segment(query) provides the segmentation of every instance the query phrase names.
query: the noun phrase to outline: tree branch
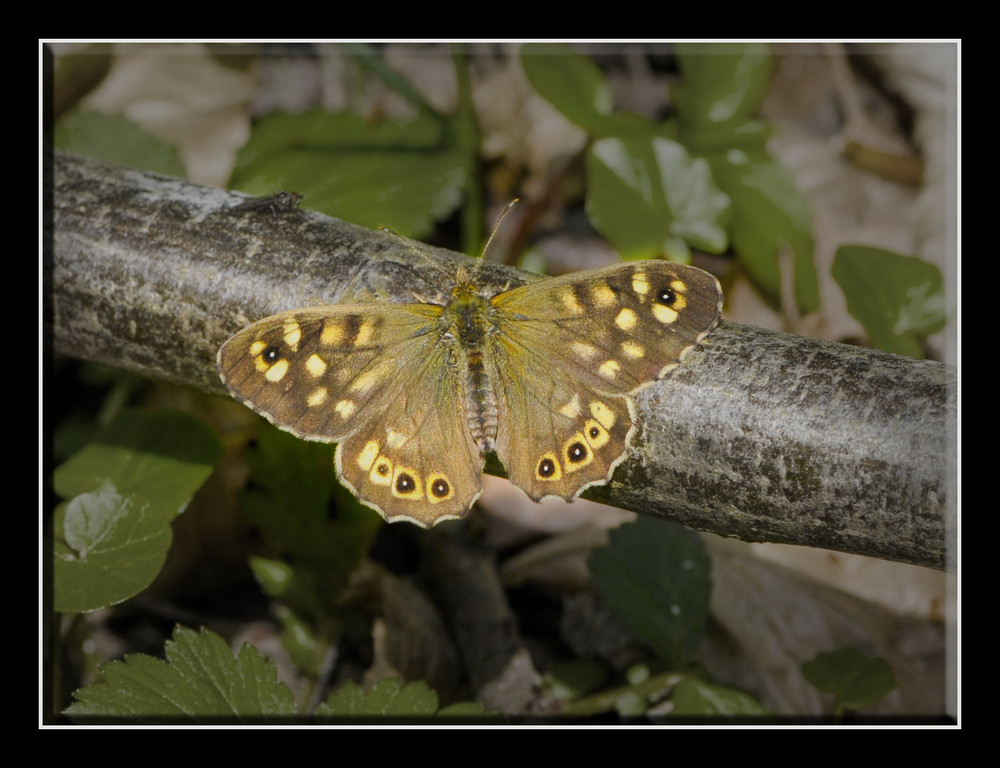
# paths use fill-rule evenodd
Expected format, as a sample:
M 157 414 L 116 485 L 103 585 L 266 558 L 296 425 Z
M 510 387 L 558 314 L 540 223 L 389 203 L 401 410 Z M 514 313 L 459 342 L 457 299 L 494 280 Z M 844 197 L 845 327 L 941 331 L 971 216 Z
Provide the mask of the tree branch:
M 956 370 L 951 366 L 725 322 L 667 380 L 645 390 L 637 400 L 640 426 L 631 453 L 608 486 L 589 489 L 587 497 L 730 537 L 816 546 L 939 568 L 954 567 L 957 472 Z M 534 278 L 526 273 L 429 246 L 411 248 L 397 238 L 308 211 L 228 211 L 246 198 L 238 194 L 55 152 L 47 262 L 48 313 L 54 351 L 225 394 L 214 367 L 218 346 L 240 327 L 271 313 L 312 304 L 439 297 L 460 264 L 466 266 L 479 284 L 499 290 Z

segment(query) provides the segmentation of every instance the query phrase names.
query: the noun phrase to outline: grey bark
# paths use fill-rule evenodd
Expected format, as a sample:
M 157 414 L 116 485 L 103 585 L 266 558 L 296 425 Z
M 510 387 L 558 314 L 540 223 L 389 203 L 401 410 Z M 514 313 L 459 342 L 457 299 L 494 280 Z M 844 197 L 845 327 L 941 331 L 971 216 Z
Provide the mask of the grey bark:
M 639 429 L 630 454 L 607 486 L 589 489 L 585 496 L 724 536 L 821 547 L 939 568 L 955 568 L 957 377 L 953 366 L 725 322 L 666 380 L 644 391 L 638 399 Z M 242 195 L 58 152 L 54 153 L 46 255 L 46 320 L 55 352 L 225 394 L 214 367 L 218 346 L 243 325 L 282 310 L 323 303 L 438 298 L 462 264 L 481 285 L 498 289 L 536 278 L 526 273 L 429 246 L 412 247 L 396 237 L 304 210 L 228 210 L 247 200 Z

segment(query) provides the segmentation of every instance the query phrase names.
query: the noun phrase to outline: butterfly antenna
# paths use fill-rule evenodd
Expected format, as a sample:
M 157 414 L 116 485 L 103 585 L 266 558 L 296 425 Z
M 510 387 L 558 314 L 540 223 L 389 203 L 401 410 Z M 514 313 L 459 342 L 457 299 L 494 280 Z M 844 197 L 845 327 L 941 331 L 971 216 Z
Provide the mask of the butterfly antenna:
M 515 205 L 519 202 L 519 198 L 515 198 L 511 200 L 500 214 L 482 250 L 482 254 L 481 258 L 485 259 L 486 254 L 495 237 L 498 230 L 503 220 Z

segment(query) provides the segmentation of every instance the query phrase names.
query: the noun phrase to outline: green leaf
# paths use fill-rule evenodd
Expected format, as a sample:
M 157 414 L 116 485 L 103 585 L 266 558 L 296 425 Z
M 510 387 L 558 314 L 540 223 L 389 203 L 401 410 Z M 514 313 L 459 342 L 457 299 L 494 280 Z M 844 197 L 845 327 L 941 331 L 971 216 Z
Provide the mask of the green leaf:
M 350 681 L 329 696 L 325 703 L 317 709 L 317 715 L 343 717 L 425 717 L 433 715 L 438 709 L 438 695 L 422 681 L 411 682 L 403 686 L 397 678 L 389 678 L 379 681 L 367 692 L 357 684 Z
M 333 465 L 334 445 L 304 441 L 261 421 L 255 446 L 244 453 L 252 473 L 253 488 L 240 494 L 240 505 L 246 516 L 275 544 L 282 548 L 297 564 L 314 570 L 329 600 L 335 600 L 351 574 L 365 557 L 382 523 L 382 518 L 372 510 L 361 505 L 337 483 Z M 334 498 L 337 514 L 331 518 Z
M 712 146 L 733 147 L 736 133 L 744 140 L 751 135 L 758 141 L 761 137 L 757 131 L 766 127 L 755 120 L 755 115 L 771 83 L 775 66 L 769 47 L 766 43 L 723 43 L 717 44 L 689 43 L 675 46 L 683 80 L 671 87 L 671 99 L 677 111 L 685 133 L 695 145 L 702 149 Z
M 138 126 L 123 115 L 73 111 L 60 118 L 53 130 L 53 144 L 58 148 L 126 166 L 182 178 L 186 178 L 186 170 L 175 148 L 164 143 L 141 130 Z
M 157 410 L 127 409 L 120 412 L 92 442 L 56 469 L 53 475 L 53 487 L 64 498 L 99 490 L 108 480 L 122 496 L 137 494 L 148 501 L 151 512 L 161 514 L 167 521 L 182 512 L 195 492 L 209 476 L 222 450 L 221 443 L 212 431 L 199 420 L 187 414 L 169 409 Z
M 922 339 L 940 330 L 945 326 L 948 316 L 941 272 L 936 266 L 915 257 L 908 257 L 883 249 L 852 245 L 838 248 L 831 272 L 844 293 L 849 313 L 861 323 L 873 343 L 882 350 L 918 358 L 924 357 Z
M 52 608 L 65 612 L 85 612 L 120 602 L 146 589 L 161 569 L 172 539 L 170 521 L 186 507 L 192 497 L 208 477 L 222 448 L 214 434 L 197 419 L 176 411 L 124 410 L 90 443 L 54 471 L 53 484 L 57 493 L 71 500 L 57 508 L 52 524 L 53 568 Z
M 317 709 L 317 716 L 324 718 L 353 718 L 366 720 L 387 718 L 420 719 L 433 716 L 446 719 L 470 719 L 475 722 L 484 722 L 484 718 L 493 718 L 497 714 L 486 710 L 477 702 L 458 702 L 438 710 L 438 695 L 423 681 L 416 681 L 403 684 L 396 678 L 387 678 L 378 682 L 367 691 L 355 682 L 349 682 L 333 693 Z
M 162 567 L 172 540 L 171 526 L 162 515 L 150 511 L 151 502 L 136 494 L 121 496 L 108 481 L 99 491 L 78 495 L 57 510 L 54 522 L 54 548 L 52 596 L 54 609 L 65 613 L 82 613 L 121 602 L 144 590 L 154 579 Z
M 741 691 L 694 677 L 686 677 L 677 683 L 670 698 L 674 706 L 671 716 L 758 716 L 772 714 L 752 697 Z
M 720 186 L 734 200 L 731 232 L 733 245 L 752 280 L 772 301 L 777 302 L 782 294 L 779 255 L 784 248 L 790 252 L 796 304 L 800 312 L 806 314 L 817 310 L 820 305 L 818 282 L 813 255 L 811 211 L 806 200 L 798 190 L 789 171 L 761 153 L 752 156 L 734 149 L 723 156 L 710 158 L 714 174 Z
M 701 642 L 706 625 L 711 587 L 709 558 L 697 533 L 681 525 L 661 520 L 641 517 L 636 521 L 611 531 L 609 546 L 595 550 L 589 558 L 592 582 L 599 591 L 607 607 L 627 623 L 639 639 L 651 648 L 670 666 L 680 669 L 689 663 Z
M 200 632 L 177 626 L 172 640 L 165 643 L 166 661 L 141 654 L 127 655 L 124 661 L 114 661 L 101 666 L 103 682 L 74 691 L 75 702 L 64 711 L 67 716 L 78 722 L 120 722 L 153 723 L 166 721 L 195 723 L 280 721 L 296 714 L 291 690 L 278 680 L 275 666 L 250 645 L 244 645 L 236 657 L 221 636 L 204 629 Z
M 570 120 L 590 133 L 600 135 L 609 128 L 613 105 L 611 89 L 603 73 L 589 58 L 576 53 L 567 45 L 555 43 L 531 43 L 522 46 L 520 56 L 523 69 L 532 87 Z
M 846 710 L 857 711 L 875 704 L 898 686 L 892 666 L 882 657 L 870 658 L 853 648 L 845 648 L 832 652 L 819 654 L 802 665 L 802 671 L 807 681 L 817 689 L 836 695 L 835 713 L 839 715 Z
M 445 218 L 459 207 L 468 176 L 468 151 L 456 143 L 445 119 L 425 114 L 409 120 L 384 120 L 373 124 L 353 115 L 315 111 L 302 114 L 272 114 L 258 122 L 247 145 L 240 151 L 229 186 L 261 197 L 279 190 L 293 190 L 303 195 L 305 207 L 370 228 L 385 226 L 405 236 L 416 238 L 428 235 L 436 221 Z
M 576 659 L 552 664 L 547 672 L 547 682 L 553 696 L 558 699 L 573 700 L 598 689 L 606 683 L 608 676 L 607 672 L 601 664 L 595 661 L 587 659 Z
M 727 235 L 723 224 L 729 208 L 729 198 L 714 185 L 708 163 L 704 159 L 692 158 L 681 144 L 659 135 L 631 135 L 601 139 L 594 142 L 587 155 L 588 190 L 587 210 L 593 224 L 617 251 L 626 259 L 653 258 L 664 255 L 675 261 L 690 262 L 689 245 L 711 252 L 720 252 L 727 247 Z

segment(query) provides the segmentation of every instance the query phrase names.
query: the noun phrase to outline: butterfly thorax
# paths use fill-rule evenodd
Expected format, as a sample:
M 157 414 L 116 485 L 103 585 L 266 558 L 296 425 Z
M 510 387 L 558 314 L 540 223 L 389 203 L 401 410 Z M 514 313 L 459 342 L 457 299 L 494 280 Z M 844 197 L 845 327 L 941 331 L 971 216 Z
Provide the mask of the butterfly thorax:
M 496 398 L 489 372 L 490 362 L 483 355 L 488 355 L 490 335 L 496 327 L 492 317 L 495 310 L 490 302 L 481 296 L 471 283 L 460 281 L 444 309 L 441 319 L 443 339 L 451 343 L 454 364 L 463 372 L 465 413 L 470 432 L 482 453 L 494 451 L 497 433 L 498 415 Z

